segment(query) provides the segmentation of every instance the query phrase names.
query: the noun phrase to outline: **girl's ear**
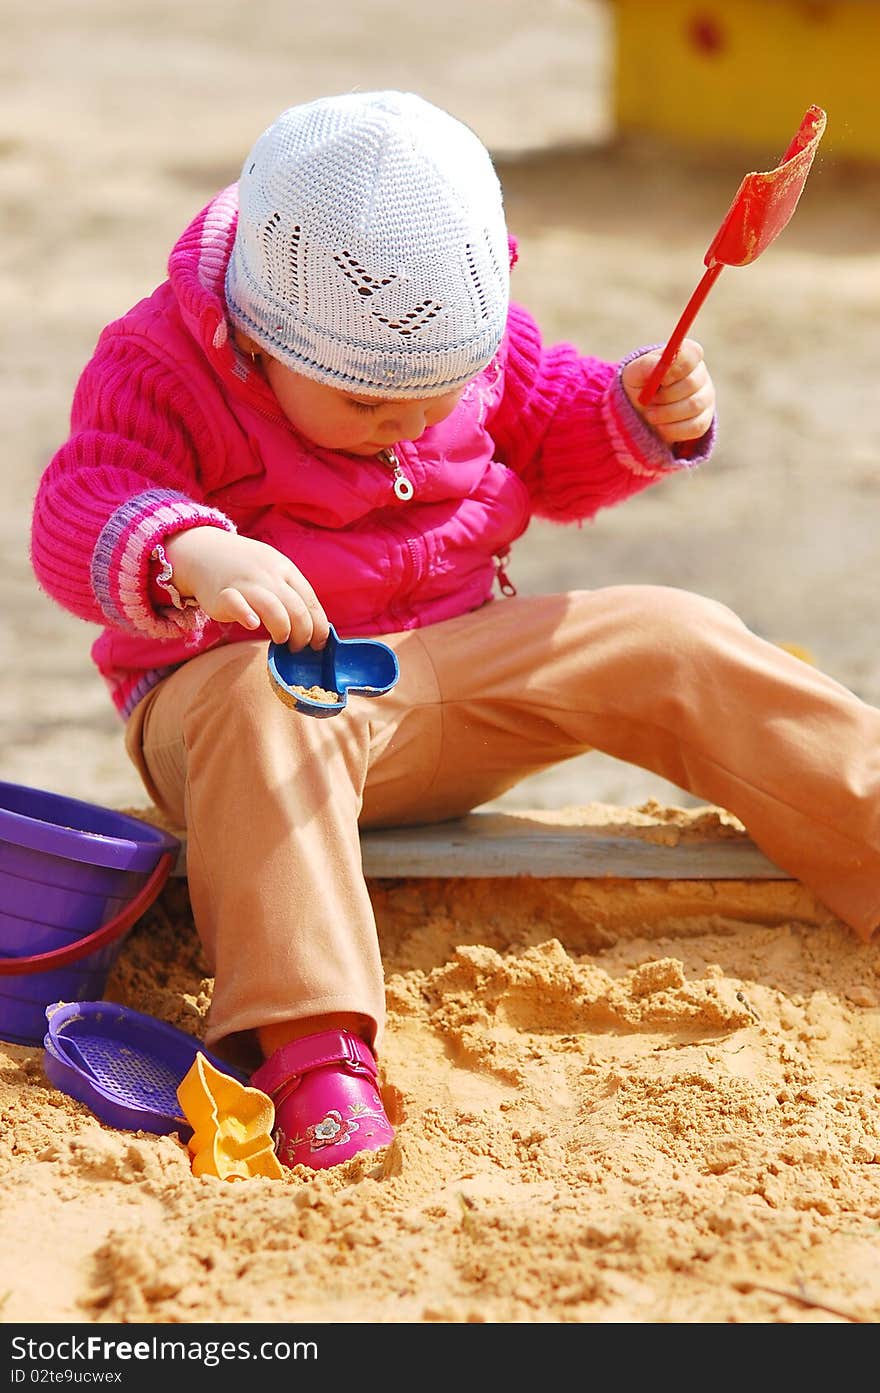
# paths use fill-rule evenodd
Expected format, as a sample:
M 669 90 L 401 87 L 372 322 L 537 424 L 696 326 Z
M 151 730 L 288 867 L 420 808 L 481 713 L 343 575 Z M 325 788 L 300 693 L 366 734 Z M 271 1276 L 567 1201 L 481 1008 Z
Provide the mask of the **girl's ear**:
M 234 342 L 240 351 L 250 356 L 253 360 L 260 356 L 261 352 L 260 346 L 253 338 L 240 328 L 235 327 L 233 331 Z

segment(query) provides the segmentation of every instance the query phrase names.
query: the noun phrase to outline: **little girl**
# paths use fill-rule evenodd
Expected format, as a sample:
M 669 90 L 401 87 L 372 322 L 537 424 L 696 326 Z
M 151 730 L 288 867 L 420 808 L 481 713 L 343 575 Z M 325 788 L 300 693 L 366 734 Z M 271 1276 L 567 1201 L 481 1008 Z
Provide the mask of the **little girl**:
M 593 748 L 647 769 L 740 817 L 761 849 L 867 940 L 880 920 L 880 713 L 813 667 L 756 636 L 720 604 L 671 588 L 632 586 L 517 598 L 507 553 L 534 516 L 574 523 L 708 458 L 714 438 L 714 390 L 697 343 L 686 341 L 650 407 L 638 401 L 659 352 L 639 349 L 616 365 L 582 355 L 570 344 L 545 345 L 530 313 L 509 300 L 509 271 L 516 258 L 492 161 L 473 131 L 415 95 L 386 91 L 326 98 L 285 110 L 254 144 L 238 179 L 201 210 L 171 252 L 166 282 L 103 331 L 75 391 L 69 436 L 46 468 L 34 504 L 31 557 L 40 584 L 65 608 L 104 627 L 91 652 L 126 726 L 126 747 L 157 807 L 185 830 L 192 911 L 216 981 L 205 1041 L 226 1051 L 255 1045 L 253 1082 L 275 1100 L 277 1153 L 287 1166 L 329 1167 L 394 1137 L 375 1083 L 384 1027 L 384 983 L 376 927 L 360 860 L 359 828 L 449 819 L 497 797 L 527 775 Z M 378 635 L 397 652 L 401 678 L 391 692 L 320 721 L 292 711 L 274 695 L 267 672 L 267 640 L 321 649 L 330 621 L 342 636 Z

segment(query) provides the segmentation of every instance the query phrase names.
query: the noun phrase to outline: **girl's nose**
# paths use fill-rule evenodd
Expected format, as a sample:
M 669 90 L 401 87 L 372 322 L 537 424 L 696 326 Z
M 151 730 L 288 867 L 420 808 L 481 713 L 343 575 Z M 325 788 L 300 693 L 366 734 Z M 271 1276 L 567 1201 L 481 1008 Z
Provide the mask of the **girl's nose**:
M 393 412 L 384 417 L 381 424 L 381 433 L 383 438 L 388 437 L 392 440 L 417 440 L 426 429 L 426 409 L 423 403 L 414 403 L 409 404 L 395 403 Z

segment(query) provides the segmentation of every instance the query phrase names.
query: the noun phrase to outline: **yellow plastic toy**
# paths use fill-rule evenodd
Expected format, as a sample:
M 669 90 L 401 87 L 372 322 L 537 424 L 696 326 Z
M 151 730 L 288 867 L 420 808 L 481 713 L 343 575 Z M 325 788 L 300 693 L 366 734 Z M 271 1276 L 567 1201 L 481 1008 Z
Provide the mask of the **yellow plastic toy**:
M 817 666 L 816 658 L 811 650 L 800 644 L 792 642 L 780 642 L 777 646 L 812 666 Z
M 247 1179 L 259 1176 L 276 1179 L 283 1178 L 283 1169 L 275 1154 L 272 1133 L 274 1121 L 274 1106 L 270 1098 L 257 1089 L 248 1087 L 213 1067 L 202 1053 L 198 1053 L 191 1067 L 177 1089 L 177 1097 L 186 1118 L 193 1130 L 187 1146 L 192 1158 L 192 1171 L 196 1176 L 211 1175 L 227 1180 Z

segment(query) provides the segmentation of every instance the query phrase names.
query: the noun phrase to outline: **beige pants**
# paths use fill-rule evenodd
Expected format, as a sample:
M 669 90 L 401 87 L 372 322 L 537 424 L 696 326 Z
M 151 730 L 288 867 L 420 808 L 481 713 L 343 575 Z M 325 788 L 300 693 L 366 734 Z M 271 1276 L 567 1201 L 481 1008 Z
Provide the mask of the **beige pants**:
M 398 653 L 401 679 L 390 694 L 374 699 L 352 697 L 340 715 L 322 720 L 291 711 L 271 692 L 265 641 L 242 641 L 195 657 L 148 695 L 129 720 L 127 746 L 156 805 L 187 829 L 188 876 L 195 921 L 216 978 L 207 1043 L 269 1023 L 333 1012 L 357 1012 L 374 1021 L 378 1048 L 384 1025 L 384 979 L 372 909 L 361 868 L 358 827 L 424 822 L 456 816 L 501 794 L 527 775 L 593 748 L 653 772 L 741 819 L 764 854 L 805 884 L 865 940 L 880 922 L 880 712 L 808 664 L 752 634 L 732 612 L 708 599 L 670 588 L 636 586 L 498 601 L 459 619 L 384 638 Z

